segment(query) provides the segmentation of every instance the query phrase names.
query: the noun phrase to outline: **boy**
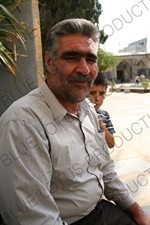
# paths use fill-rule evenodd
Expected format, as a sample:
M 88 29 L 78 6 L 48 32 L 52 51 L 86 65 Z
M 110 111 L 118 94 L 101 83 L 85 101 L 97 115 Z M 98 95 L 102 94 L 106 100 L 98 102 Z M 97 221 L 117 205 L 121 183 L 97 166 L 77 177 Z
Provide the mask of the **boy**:
M 113 133 L 115 133 L 115 131 L 112 123 L 108 112 L 102 109 L 100 109 L 101 105 L 102 105 L 106 95 L 107 86 L 108 86 L 107 80 L 105 76 L 101 73 L 99 72 L 97 76 L 91 89 L 90 93 L 88 97 L 91 102 L 95 104 L 94 106 L 96 111 L 98 115 L 99 123 L 100 127 L 104 132 L 105 130 L 105 138 L 109 148 L 113 148 L 115 144 L 113 136 Z

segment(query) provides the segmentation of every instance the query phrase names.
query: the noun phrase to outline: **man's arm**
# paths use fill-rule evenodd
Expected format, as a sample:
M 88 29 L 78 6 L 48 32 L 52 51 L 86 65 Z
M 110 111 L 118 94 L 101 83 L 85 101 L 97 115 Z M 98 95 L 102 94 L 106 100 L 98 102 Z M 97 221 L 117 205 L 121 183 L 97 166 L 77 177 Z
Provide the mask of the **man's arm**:
M 128 212 L 138 225 L 150 225 L 150 219 L 144 212 L 138 204 L 139 203 L 135 203 L 128 208 L 125 210 Z
M 56 203 L 52 195 L 50 194 L 52 170 L 52 165 L 49 150 L 49 144 L 41 126 L 35 125 L 26 121 L 15 119 L 17 120 L 12 120 L 6 123 L 1 131 L 0 138 L 0 150 L 1 148 L 0 157 L 0 174 L 1 179 L 0 196 L 0 208 L 1 214 L 5 223 L 7 224 L 11 222 L 12 225 L 28 224 L 32 225 L 43 224 L 52 225 L 56 224 L 58 225 L 62 225 L 63 223 L 59 215 L 60 213 Z
M 140 207 L 135 201 L 130 194 L 126 186 L 121 180 L 117 174 L 114 170 L 114 164 L 109 155 L 109 153 L 107 154 L 105 154 L 105 163 L 102 169 L 104 181 L 105 188 L 104 191 L 105 195 L 108 200 L 112 200 L 118 205 L 128 212 L 138 225 L 150 225 L 150 219 L 143 211 Z M 105 151 L 106 153 L 106 148 Z

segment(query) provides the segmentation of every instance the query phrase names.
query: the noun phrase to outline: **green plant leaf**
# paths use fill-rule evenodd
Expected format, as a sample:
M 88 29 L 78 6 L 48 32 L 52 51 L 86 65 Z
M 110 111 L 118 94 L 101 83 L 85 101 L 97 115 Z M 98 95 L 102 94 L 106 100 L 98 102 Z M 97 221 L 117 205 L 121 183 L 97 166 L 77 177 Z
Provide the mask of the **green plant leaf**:
M 24 57 L 26 55 L 19 54 L 16 49 L 17 49 L 17 41 L 19 41 L 24 48 L 26 48 L 25 43 L 25 41 L 23 35 L 24 32 L 32 31 L 35 30 L 27 27 L 25 22 L 21 21 L 19 21 L 11 11 L 15 8 L 17 7 L 19 10 L 18 6 L 20 3 L 30 1 L 28 0 L 4 0 L 0 0 L 0 61 L 12 74 L 12 75 L 16 76 L 17 67 L 16 62 L 18 56 Z
M 0 7 L 5 13 L 8 17 L 17 23 L 19 23 L 19 22 L 15 16 L 11 13 L 9 12 L 11 11 L 7 10 L 7 8 L 1 4 L 0 3 Z
M 15 64 L 11 54 L 5 47 L 2 43 L 1 41 L 0 44 L 0 59 L 4 66 L 15 76 L 16 76 L 16 71 L 17 69 L 16 64 Z

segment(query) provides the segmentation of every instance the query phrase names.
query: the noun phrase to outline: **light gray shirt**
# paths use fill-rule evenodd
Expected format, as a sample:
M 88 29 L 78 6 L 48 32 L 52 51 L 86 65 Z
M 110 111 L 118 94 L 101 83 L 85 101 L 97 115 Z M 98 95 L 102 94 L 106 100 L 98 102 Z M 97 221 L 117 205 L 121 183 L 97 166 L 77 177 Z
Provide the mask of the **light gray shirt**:
M 113 161 L 110 157 L 104 136 L 104 132 L 100 129 L 94 107 L 92 107 L 87 99 L 80 103 L 79 113 L 78 117 L 67 112 L 65 108 L 61 105 L 53 94 L 44 82 L 40 87 L 32 91 L 27 95 L 12 104 L 1 117 L 0 128 L 0 207 L 1 213 L 5 222 L 10 225 L 56 225 L 69 224 L 85 216 L 93 210 L 97 203 L 104 195 L 109 199 L 114 201 L 122 207 L 126 208 L 132 205 L 134 201 L 114 170 L 114 165 Z

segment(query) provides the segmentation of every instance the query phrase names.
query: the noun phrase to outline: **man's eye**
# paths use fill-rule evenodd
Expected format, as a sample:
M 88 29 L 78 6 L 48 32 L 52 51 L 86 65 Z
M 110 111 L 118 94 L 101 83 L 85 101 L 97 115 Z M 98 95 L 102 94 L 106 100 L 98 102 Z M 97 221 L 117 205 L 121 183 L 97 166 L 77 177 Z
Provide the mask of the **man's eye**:
M 88 58 L 86 59 L 88 62 L 95 63 L 98 61 L 96 59 L 92 58 Z
M 79 58 L 77 57 L 71 56 L 67 56 L 69 57 L 65 57 L 66 60 L 70 62 L 74 62 L 79 60 Z

